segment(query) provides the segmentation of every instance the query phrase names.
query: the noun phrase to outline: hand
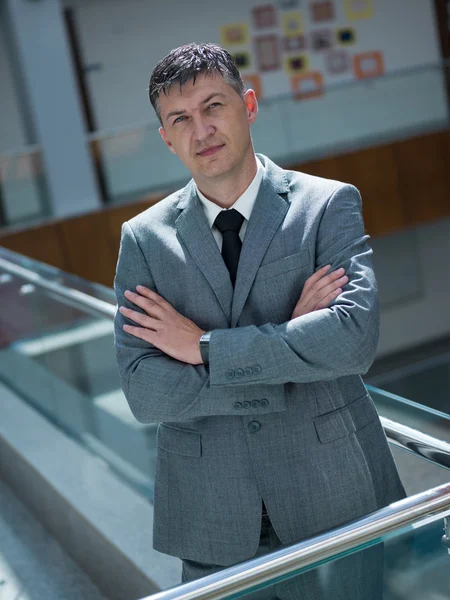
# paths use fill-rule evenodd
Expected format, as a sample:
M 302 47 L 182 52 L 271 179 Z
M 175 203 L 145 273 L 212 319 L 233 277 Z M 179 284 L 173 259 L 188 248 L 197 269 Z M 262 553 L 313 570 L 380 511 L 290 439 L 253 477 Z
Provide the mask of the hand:
M 124 294 L 129 301 L 144 310 L 146 314 L 124 307 L 119 308 L 120 313 L 128 319 L 141 326 L 123 325 L 124 331 L 153 345 L 170 356 L 180 361 L 191 364 L 203 364 L 201 357 L 198 342 L 205 331 L 200 329 L 196 324 L 179 313 L 169 303 L 156 293 L 146 287 L 138 285 L 136 289 L 138 293 L 127 290 Z
M 298 317 L 323 308 L 327 308 L 332 301 L 342 292 L 342 286 L 348 282 L 348 277 L 344 275 L 344 269 L 340 268 L 333 272 L 326 274 L 332 266 L 326 265 L 317 271 L 311 276 L 306 281 L 299 299 L 293 311 L 291 319 Z

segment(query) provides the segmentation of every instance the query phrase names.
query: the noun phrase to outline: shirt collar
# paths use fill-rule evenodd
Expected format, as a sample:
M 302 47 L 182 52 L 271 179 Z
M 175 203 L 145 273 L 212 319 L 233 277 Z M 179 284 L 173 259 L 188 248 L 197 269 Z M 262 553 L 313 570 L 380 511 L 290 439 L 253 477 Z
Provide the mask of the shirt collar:
M 230 208 L 234 208 L 242 214 L 246 220 L 249 220 L 254 204 L 256 200 L 265 169 L 261 161 L 256 156 L 257 167 L 257 171 L 253 180 L 244 192 L 235 202 Z M 204 196 L 197 186 L 196 188 L 197 193 L 205 212 L 206 217 L 210 227 L 212 227 L 217 216 L 224 209 L 208 199 Z

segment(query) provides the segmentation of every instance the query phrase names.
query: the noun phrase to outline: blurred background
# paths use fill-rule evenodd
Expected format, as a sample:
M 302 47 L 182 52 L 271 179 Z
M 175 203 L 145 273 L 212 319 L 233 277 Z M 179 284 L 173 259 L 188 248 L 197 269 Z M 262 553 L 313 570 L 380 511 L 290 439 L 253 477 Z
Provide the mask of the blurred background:
M 381 414 L 445 440 L 450 437 L 450 127 L 450 0 L 188 0 L 0 0 L 0 421 L 0 600 L 39 598 L 137 598 L 178 583 L 179 564 L 151 550 L 152 499 L 157 425 L 141 425 L 133 419 L 120 389 L 113 350 L 112 327 L 115 300 L 112 288 L 122 223 L 188 182 L 189 173 L 162 143 L 147 91 L 151 70 L 172 48 L 188 42 L 217 42 L 233 53 L 247 86 L 256 90 L 260 111 L 252 132 L 255 149 L 284 167 L 351 183 L 361 189 L 366 230 L 371 236 L 381 301 L 381 334 L 377 360 L 365 378 Z M 424 569 L 418 571 L 412 558 L 388 567 L 403 583 L 396 585 L 386 576 L 386 598 L 450 598 L 448 571 L 427 569 L 420 551 L 415 558 Z M 410 494 L 449 480 L 447 471 L 398 450 L 396 457 Z M 436 531 L 426 533 L 436 542 Z

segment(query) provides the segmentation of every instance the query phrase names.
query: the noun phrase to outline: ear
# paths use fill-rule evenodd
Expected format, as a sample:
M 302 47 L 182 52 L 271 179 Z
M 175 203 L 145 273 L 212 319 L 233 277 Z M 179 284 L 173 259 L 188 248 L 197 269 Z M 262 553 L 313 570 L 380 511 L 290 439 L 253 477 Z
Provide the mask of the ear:
M 244 94 L 244 102 L 247 114 L 249 124 L 254 123 L 257 117 L 258 111 L 258 104 L 255 93 L 252 89 L 248 89 Z
M 165 131 L 164 131 L 163 127 L 159 127 L 159 132 L 164 142 L 169 149 L 173 154 L 176 154 L 176 152 L 172 144 L 169 140 L 167 136 Z

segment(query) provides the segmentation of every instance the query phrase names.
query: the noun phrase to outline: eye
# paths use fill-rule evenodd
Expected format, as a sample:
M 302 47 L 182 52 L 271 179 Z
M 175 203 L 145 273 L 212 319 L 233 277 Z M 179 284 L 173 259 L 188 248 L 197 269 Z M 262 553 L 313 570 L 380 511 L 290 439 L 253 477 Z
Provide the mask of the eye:
M 176 118 L 173 122 L 173 124 L 175 124 L 181 122 L 187 118 L 184 116 L 180 116 Z
M 217 102 L 215 102 L 208 105 L 208 109 L 217 108 L 215 107 L 221 106 L 221 103 Z

